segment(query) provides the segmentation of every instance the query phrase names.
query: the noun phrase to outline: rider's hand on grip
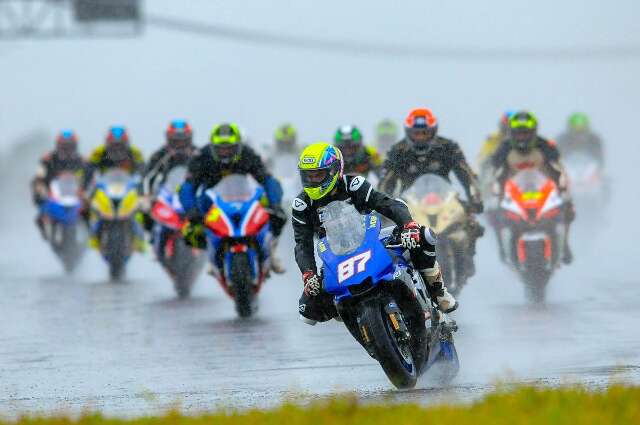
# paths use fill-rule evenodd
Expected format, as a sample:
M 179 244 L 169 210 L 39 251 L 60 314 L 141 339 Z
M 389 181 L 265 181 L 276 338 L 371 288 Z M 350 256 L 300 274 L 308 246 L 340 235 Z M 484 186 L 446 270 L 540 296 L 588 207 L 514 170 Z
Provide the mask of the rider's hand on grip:
M 420 233 L 420 225 L 414 221 L 411 221 L 403 226 L 403 228 L 400 233 L 400 242 L 403 247 L 407 249 L 414 249 L 420 246 L 420 242 L 421 238 Z
M 312 271 L 307 271 L 303 273 L 302 277 L 304 284 L 304 292 L 307 296 L 311 296 L 313 297 L 319 295 L 322 286 L 320 277 L 316 273 Z

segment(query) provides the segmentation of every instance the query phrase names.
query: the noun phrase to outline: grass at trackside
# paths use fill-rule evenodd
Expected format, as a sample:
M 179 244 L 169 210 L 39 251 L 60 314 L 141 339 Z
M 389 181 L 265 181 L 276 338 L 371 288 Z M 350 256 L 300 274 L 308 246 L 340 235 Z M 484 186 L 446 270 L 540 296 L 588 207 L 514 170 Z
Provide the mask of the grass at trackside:
M 640 388 L 617 385 L 603 391 L 589 391 L 582 388 L 561 388 L 557 389 L 522 387 L 512 391 L 496 392 L 471 405 L 423 407 L 409 404 L 389 405 L 361 405 L 353 398 L 336 399 L 307 406 L 286 405 L 272 410 L 209 414 L 194 416 L 186 416 L 173 412 L 161 417 L 148 417 L 137 419 L 109 419 L 96 414 L 84 416 L 74 420 L 66 418 L 23 418 L 14 422 L 0 422 L 0 425 L 14 424 L 25 425 L 222 425 L 230 424 L 253 425 L 335 425 L 341 424 L 386 425 L 418 424 L 423 425 L 462 425 L 507 424 L 511 425 L 530 424 L 541 425 L 550 424 L 567 425 L 590 424 L 604 425 L 609 424 L 640 424 Z

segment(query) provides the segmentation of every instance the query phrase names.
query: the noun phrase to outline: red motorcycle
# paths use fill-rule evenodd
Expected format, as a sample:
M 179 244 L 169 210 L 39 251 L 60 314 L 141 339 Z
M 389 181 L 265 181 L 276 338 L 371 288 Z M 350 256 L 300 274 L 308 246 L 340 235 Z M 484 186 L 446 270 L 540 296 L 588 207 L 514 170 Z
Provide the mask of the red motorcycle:
M 554 270 L 558 267 L 564 245 L 564 201 L 555 182 L 538 170 L 526 169 L 518 172 L 505 183 L 503 195 L 499 205 L 498 217 L 499 227 L 499 242 L 505 250 L 507 262 L 516 270 L 525 285 L 526 296 L 530 301 L 538 303 L 544 301 L 546 288 Z
M 185 298 L 189 296 L 193 285 L 204 265 L 206 258 L 202 251 L 189 247 L 185 242 L 182 235 L 182 229 L 186 222 L 183 209 L 175 189 L 178 185 L 174 182 L 182 179 L 169 176 L 166 182 L 161 186 L 151 209 L 151 215 L 155 223 L 153 229 L 153 248 L 157 258 L 174 283 L 174 287 L 179 298 Z

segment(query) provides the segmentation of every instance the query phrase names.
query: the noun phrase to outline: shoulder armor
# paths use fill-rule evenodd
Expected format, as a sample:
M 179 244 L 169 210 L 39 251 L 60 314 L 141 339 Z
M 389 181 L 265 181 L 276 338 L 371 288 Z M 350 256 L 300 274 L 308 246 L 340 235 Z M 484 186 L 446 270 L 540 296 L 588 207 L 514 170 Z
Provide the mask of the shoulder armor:
M 351 177 L 346 179 L 346 183 L 348 183 L 348 190 L 351 192 L 355 192 L 362 187 L 366 180 L 363 176 L 353 176 Z
M 305 211 L 308 207 L 308 205 L 305 199 L 307 197 L 306 196 L 298 195 L 298 197 L 294 198 L 292 202 L 292 209 L 300 212 Z

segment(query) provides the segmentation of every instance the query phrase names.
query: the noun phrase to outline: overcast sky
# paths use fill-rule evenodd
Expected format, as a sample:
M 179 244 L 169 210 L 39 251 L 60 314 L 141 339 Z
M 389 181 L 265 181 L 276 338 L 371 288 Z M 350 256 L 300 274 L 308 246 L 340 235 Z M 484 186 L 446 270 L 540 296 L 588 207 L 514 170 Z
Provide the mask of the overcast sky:
M 287 119 L 297 125 L 304 140 L 328 138 L 339 124 L 358 123 L 368 136 L 375 121 L 386 116 L 401 120 L 409 107 L 428 104 L 440 118 L 442 133 L 458 139 L 473 157 L 482 139 L 494 127 L 499 114 L 506 108 L 529 107 L 541 117 L 541 130 L 551 135 L 560 130 L 568 113 L 578 108 L 592 114 L 594 125 L 620 147 L 624 142 L 637 152 L 635 120 L 640 105 L 639 58 L 628 57 L 585 60 L 482 60 L 379 57 L 270 47 L 173 32 L 151 27 L 137 39 L 0 42 L 2 110 L 0 117 L 4 145 L 33 128 L 55 129 L 69 126 L 77 129 L 87 150 L 102 139 L 109 123 L 126 123 L 133 139 L 147 154 L 161 142 L 166 121 L 178 116 L 193 121 L 199 143 L 205 140 L 212 125 L 221 120 L 235 120 L 258 140 L 269 139 L 275 125 Z M 474 2 L 448 1 L 369 1 L 309 0 L 273 1 L 147 0 L 147 12 L 282 34 L 323 39 L 394 43 L 404 45 L 489 49 L 516 48 L 550 49 L 585 46 L 640 45 L 640 2 L 632 0 L 611 2 L 599 1 Z

